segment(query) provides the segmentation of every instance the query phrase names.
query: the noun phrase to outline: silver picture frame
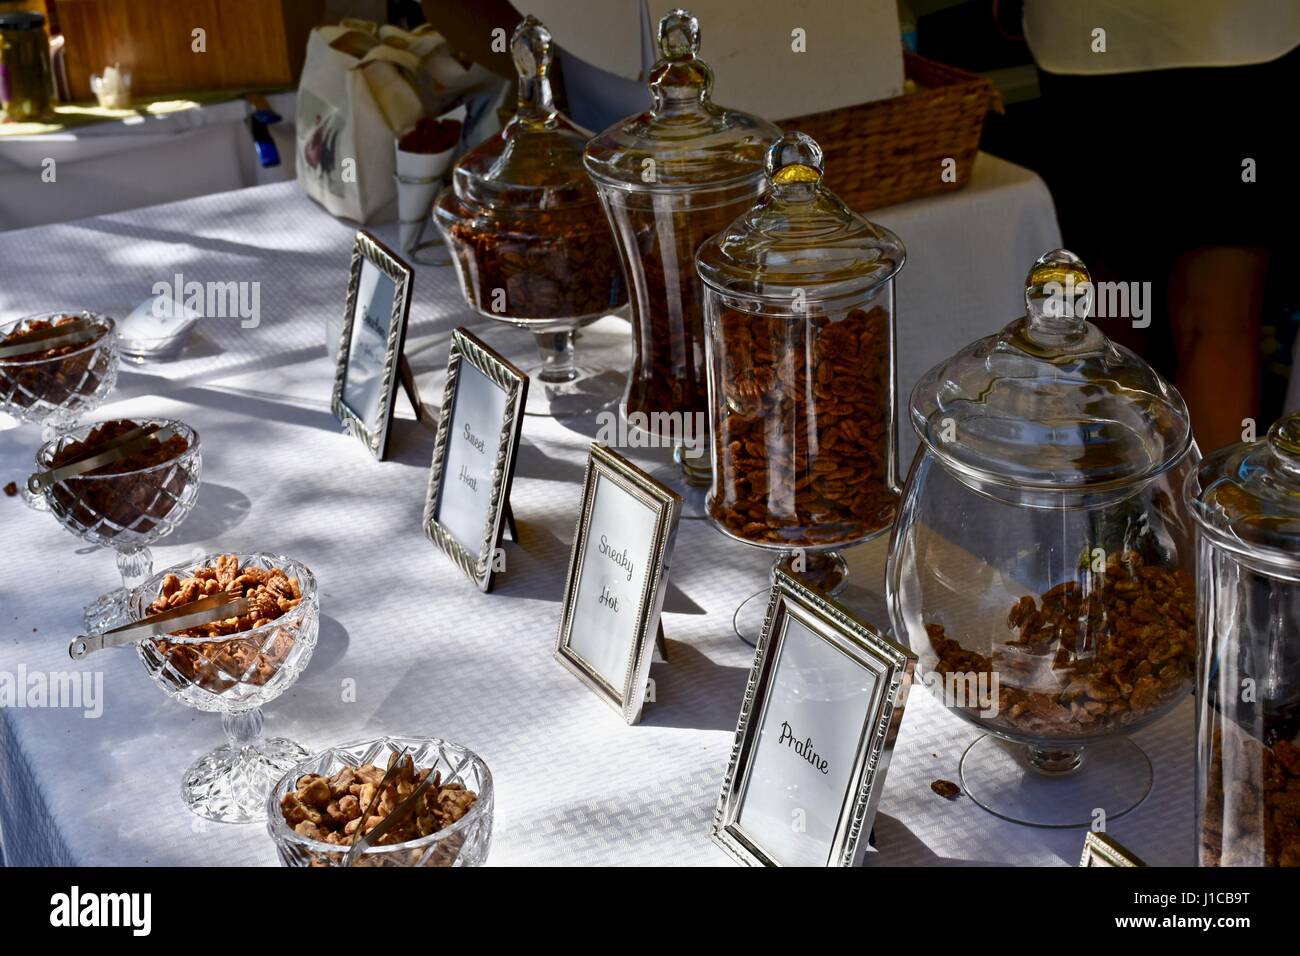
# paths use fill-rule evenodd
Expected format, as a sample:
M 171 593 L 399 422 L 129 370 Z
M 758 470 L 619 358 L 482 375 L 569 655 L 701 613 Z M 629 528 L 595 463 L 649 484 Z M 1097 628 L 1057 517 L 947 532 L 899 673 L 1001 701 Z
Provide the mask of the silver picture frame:
M 588 457 L 579 512 L 564 592 L 561 617 L 554 655 L 557 660 L 632 725 L 639 722 L 645 701 L 649 672 L 657 641 L 662 645 L 660 622 L 672 553 L 683 504 L 682 497 L 641 470 L 618 453 L 601 444 L 593 443 Z M 655 513 L 645 577 L 637 603 L 633 645 L 622 681 L 617 685 L 602 675 L 597 667 L 574 647 L 571 640 L 575 618 L 579 608 L 579 590 L 588 549 L 597 487 L 601 479 Z
M 1126 868 L 1144 867 L 1147 865 L 1119 843 L 1104 833 L 1091 832 L 1086 833 L 1079 867 Z
M 508 529 L 513 537 L 516 533 L 509 498 L 522 430 L 529 381 L 528 376 L 467 329 L 458 326 L 452 333 L 442 405 L 439 417 L 423 516 L 424 532 L 483 593 L 491 592 L 495 576 L 495 555 L 501 544 L 504 530 Z M 452 423 L 462 368 L 467 363 L 477 369 L 495 386 L 506 393 L 503 416 L 493 442 L 495 451 L 491 474 L 490 501 L 478 551 L 474 553 L 462 545 L 439 519 L 442 490 Z
M 358 437 L 374 458 L 381 461 L 386 458 L 394 411 L 395 387 L 399 385 L 399 368 L 409 316 L 414 274 L 412 268 L 372 234 L 363 230 L 358 232 L 354 241 L 344 319 L 340 340 L 331 403 L 332 412 L 348 432 Z M 363 267 L 368 262 L 394 283 L 393 303 L 379 383 L 379 422 L 367 423 L 344 399 L 350 363 L 352 342 L 358 297 Z
M 832 600 L 776 568 L 764 625 L 756 650 L 738 720 L 734 743 L 711 830 L 712 839 L 737 861 L 749 866 L 780 866 L 786 864 L 739 822 L 748 793 L 757 745 L 768 714 L 769 695 L 779 668 L 789 622 L 795 619 L 839 652 L 845 665 L 868 670 L 875 678 L 862 727 L 844 729 L 859 735 L 852 751 L 855 755 L 828 849 L 826 866 L 851 866 L 861 864 L 880 797 L 918 658 L 911 651 L 886 638 Z

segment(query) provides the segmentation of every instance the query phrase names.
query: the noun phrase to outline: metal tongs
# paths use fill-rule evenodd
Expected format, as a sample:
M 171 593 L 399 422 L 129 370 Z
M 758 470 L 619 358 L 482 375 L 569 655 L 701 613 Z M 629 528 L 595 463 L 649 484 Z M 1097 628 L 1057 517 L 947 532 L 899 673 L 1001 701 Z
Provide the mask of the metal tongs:
M 147 425 L 135 428 L 116 438 L 99 446 L 94 453 L 51 470 L 32 474 L 27 480 L 27 489 L 34 495 L 39 495 L 56 482 L 83 474 L 94 469 L 116 462 L 147 447 L 154 441 L 163 444 L 177 434 L 173 425 Z
M 102 334 L 104 330 L 102 326 L 92 320 L 82 317 L 72 322 L 54 325 L 31 334 L 18 344 L 0 345 L 0 359 L 19 357 L 41 351 L 87 342 Z
M 151 615 L 105 632 L 79 636 L 69 643 L 69 654 L 72 659 L 80 661 L 90 653 L 104 648 L 136 642 L 243 615 L 249 612 L 249 603 L 245 598 L 224 593 L 204 597 L 179 607 Z
M 362 819 L 363 823 L 358 828 L 359 839 L 355 838 L 343 862 L 343 866 L 351 867 L 362 853 L 393 829 L 404 821 L 426 790 L 437 780 L 440 786 L 445 781 L 455 780 L 470 761 L 467 756 L 453 771 L 449 777 L 443 778 L 439 772 L 431 769 L 417 787 L 378 824 L 362 835 L 361 831 L 365 820 L 369 819 L 369 810 L 373 808 L 394 770 L 399 767 L 408 748 L 404 748 L 398 759 L 389 770 L 371 802 L 371 807 Z

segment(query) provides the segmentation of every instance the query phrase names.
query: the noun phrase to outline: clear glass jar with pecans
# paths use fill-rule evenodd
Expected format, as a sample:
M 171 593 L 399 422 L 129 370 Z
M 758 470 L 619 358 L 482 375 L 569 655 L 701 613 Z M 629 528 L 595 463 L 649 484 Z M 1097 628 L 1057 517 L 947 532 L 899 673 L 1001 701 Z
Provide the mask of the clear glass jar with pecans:
M 534 332 L 542 355 L 541 364 L 530 370 L 529 413 L 566 416 L 585 415 L 616 400 L 622 383 L 620 375 L 582 366 L 575 358 L 575 330 L 621 308 L 628 301 L 622 269 L 597 193 L 582 165 L 586 137 L 556 112 L 549 79 L 552 57 L 551 34 L 536 18 L 529 16 L 514 31 L 510 45 L 519 77 L 518 111 L 499 136 L 486 140 L 456 163 L 450 184 L 436 199 L 433 216 L 453 256 L 465 301 L 480 314 Z
M 747 210 L 763 189 L 763 152 L 781 132 L 763 119 L 716 105 L 710 99 L 714 73 L 698 56 L 701 38 L 697 20 L 685 10 L 674 10 L 659 22 L 658 40 L 661 57 L 650 73 L 651 110 L 620 122 L 593 139 L 585 151 L 585 165 L 600 191 L 632 289 L 633 363 L 624 402 L 628 424 L 679 446 L 684 473 L 692 484 L 708 485 L 709 467 L 700 432 L 708 418 L 702 289 L 693 265 L 699 245 Z
M 1198 525 L 1198 584 L 1200 643 L 1197 688 L 1198 718 L 1197 798 L 1200 866 L 1300 866 L 1300 642 L 1295 629 L 1300 616 L 1300 413 L 1294 413 L 1273 426 L 1266 439 L 1229 446 L 1208 457 L 1186 486 L 1186 498 Z
M 921 442 L 905 488 L 889 557 L 887 591 L 894 632 L 918 654 L 922 680 L 949 710 L 987 732 L 966 751 L 960 766 L 963 789 L 975 802 L 1001 817 L 1040 826 L 1078 826 L 1114 818 L 1139 804 L 1152 785 L 1151 762 L 1128 735 L 1188 700 L 1196 663 L 1192 524 L 1180 491 L 1199 460 L 1183 399 L 1153 369 L 1087 321 L 1093 298 L 1091 278 L 1080 259 L 1059 248 L 1036 260 L 1025 283 L 1026 314 L 995 334 L 976 341 L 922 376 L 912 392 L 910 418 Z
M 759 202 L 701 247 L 696 263 L 705 287 L 713 478 L 707 504 L 709 516 L 723 532 L 750 544 L 782 551 L 790 572 L 833 594 L 845 580 L 844 561 L 834 550 L 868 540 L 891 528 L 898 501 L 893 397 L 894 277 L 905 261 L 905 247 L 895 235 L 854 213 L 820 183 L 824 158 L 816 142 L 802 133 L 787 133 L 771 145 L 765 158 L 769 189 Z

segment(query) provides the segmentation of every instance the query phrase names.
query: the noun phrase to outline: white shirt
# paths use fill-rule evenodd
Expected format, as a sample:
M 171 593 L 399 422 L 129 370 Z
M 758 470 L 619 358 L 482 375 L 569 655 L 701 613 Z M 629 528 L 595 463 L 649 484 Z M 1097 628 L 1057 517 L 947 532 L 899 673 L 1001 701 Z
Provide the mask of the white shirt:
M 1185 67 L 1227 66 L 1257 64 L 1274 60 L 1300 45 L 1300 0 L 1023 0 L 1023 26 L 1025 38 L 1040 69 L 1057 74 L 1108 74 Z

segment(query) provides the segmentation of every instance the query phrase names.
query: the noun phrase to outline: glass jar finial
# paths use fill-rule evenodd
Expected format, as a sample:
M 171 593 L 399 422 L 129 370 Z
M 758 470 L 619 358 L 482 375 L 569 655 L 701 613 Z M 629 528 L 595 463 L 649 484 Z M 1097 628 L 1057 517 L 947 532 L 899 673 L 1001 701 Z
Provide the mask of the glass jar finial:
M 792 184 L 815 184 L 820 182 L 824 168 L 823 151 L 813 138 L 801 132 L 788 132 L 777 139 L 768 147 L 765 157 L 765 169 L 770 182 L 776 187 Z
M 1054 333 L 1082 331 L 1093 305 L 1093 286 L 1089 272 L 1080 258 L 1067 249 L 1055 249 L 1040 256 L 1031 269 L 1025 281 L 1025 301 L 1030 330 Z
M 700 48 L 700 33 L 698 21 L 695 16 L 685 9 L 678 8 L 665 15 L 658 23 L 658 41 L 661 57 L 648 78 L 655 109 L 696 109 L 708 99 L 713 85 L 713 72 L 697 55 Z
M 682 8 L 676 8 L 662 18 L 658 26 L 658 42 L 662 57 L 668 60 L 678 60 L 698 54 L 700 47 L 700 36 L 698 20 L 693 14 Z
M 1300 412 L 1294 412 L 1275 423 L 1269 431 L 1267 439 L 1269 448 L 1280 468 L 1293 482 L 1300 483 Z
M 531 13 L 518 24 L 511 37 L 511 53 L 518 75 L 518 118 L 527 125 L 552 124 L 556 114 L 549 78 L 552 59 L 552 37 L 548 29 Z

